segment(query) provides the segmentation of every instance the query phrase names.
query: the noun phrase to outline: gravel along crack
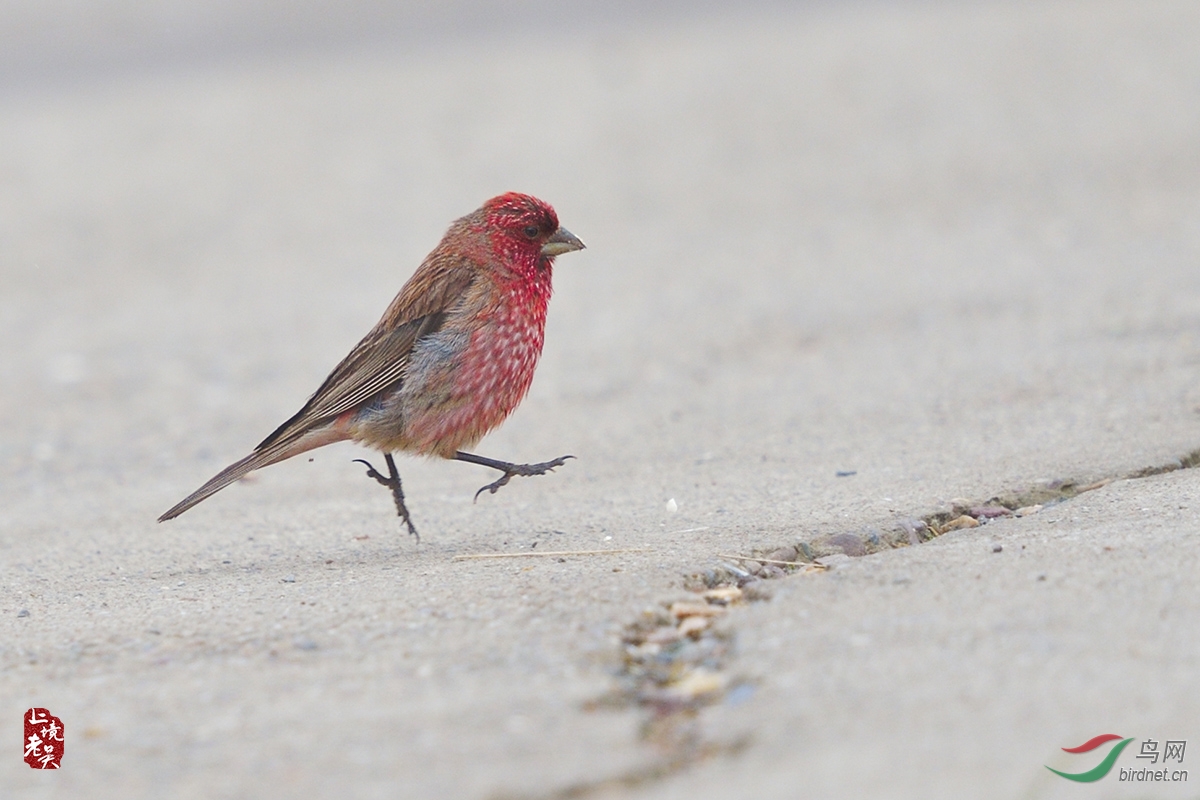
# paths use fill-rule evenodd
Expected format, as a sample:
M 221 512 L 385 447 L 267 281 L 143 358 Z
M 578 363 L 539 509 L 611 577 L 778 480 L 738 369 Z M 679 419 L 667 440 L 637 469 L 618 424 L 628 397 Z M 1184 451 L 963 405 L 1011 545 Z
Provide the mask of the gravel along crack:
M 749 555 L 714 554 L 712 566 L 684 577 L 684 593 L 647 608 L 623 627 L 614 689 L 584 705 L 587 711 L 639 709 L 644 715 L 640 730 L 641 739 L 659 755 L 650 765 L 594 781 L 572 784 L 535 797 L 539 800 L 567 800 L 659 781 L 703 760 L 736 755 L 753 744 L 747 736 L 722 742 L 705 738 L 699 721 L 704 709 L 718 704 L 746 702 L 754 694 L 754 683 L 736 671 L 735 624 L 740 607 L 771 599 L 770 581 L 790 575 L 819 576 L 843 560 L 923 543 L 949 532 L 994 524 L 1006 518 L 1027 516 L 1121 480 L 1135 480 L 1200 466 L 1200 448 L 1167 463 L 1091 480 L 1054 480 L 1003 493 L 979 502 L 959 497 L 934 512 L 900 519 L 867 534 L 845 532 L 778 546 L 752 549 Z

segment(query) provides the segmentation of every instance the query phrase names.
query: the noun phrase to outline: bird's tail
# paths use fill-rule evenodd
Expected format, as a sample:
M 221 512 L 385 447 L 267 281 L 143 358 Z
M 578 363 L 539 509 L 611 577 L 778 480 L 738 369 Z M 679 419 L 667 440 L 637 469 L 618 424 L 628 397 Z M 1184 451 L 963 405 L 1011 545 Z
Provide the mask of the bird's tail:
M 158 518 L 159 522 L 173 519 L 210 496 L 254 470 L 267 465 L 275 460 L 264 460 L 261 453 L 257 451 L 228 466 L 195 491 L 171 508 Z
M 227 486 L 253 471 L 318 447 L 348 438 L 343 430 L 333 425 L 309 431 L 297 437 L 280 440 L 259 448 L 244 458 L 228 466 L 195 491 L 160 516 L 157 521 L 162 522 L 173 519 Z

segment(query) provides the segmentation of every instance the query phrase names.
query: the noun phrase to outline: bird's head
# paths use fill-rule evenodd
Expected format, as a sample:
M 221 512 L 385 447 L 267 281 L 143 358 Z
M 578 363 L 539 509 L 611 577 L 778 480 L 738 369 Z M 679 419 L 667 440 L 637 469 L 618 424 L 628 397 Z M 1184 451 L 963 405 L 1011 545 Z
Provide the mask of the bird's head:
M 523 261 L 539 264 L 547 263 L 556 256 L 585 248 L 584 243 L 560 225 L 554 209 L 547 203 L 528 195 L 517 193 L 507 193 L 491 199 L 484 204 L 483 209 L 488 229 L 493 232 L 493 242 L 500 249 L 510 254 L 516 255 Z

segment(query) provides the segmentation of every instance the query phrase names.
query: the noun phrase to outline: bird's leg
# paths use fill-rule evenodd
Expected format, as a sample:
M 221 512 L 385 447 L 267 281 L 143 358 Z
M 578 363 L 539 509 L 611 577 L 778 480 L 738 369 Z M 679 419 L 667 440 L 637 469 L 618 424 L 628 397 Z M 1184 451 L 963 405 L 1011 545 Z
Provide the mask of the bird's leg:
M 485 490 L 493 494 L 508 483 L 513 476 L 530 476 L 541 475 L 565 464 L 566 460 L 576 458 L 571 455 L 565 455 L 550 461 L 534 464 L 514 464 L 460 451 L 455 454 L 454 459 L 468 463 L 484 466 L 497 470 L 503 473 L 501 477 L 492 483 L 482 487 L 476 492 L 475 501 Z
M 419 544 L 420 537 L 412 521 L 406 505 L 400 477 L 391 453 L 385 453 L 385 458 L 390 474 L 386 477 L 379 472 L 367 461 L 363 459 L 354 459 L 355 462 L 364 464 L 367 468 L 367 476 L 374 479 L 382 485 L 390 489 L 399 515 L 405 523 L 410 533 Z

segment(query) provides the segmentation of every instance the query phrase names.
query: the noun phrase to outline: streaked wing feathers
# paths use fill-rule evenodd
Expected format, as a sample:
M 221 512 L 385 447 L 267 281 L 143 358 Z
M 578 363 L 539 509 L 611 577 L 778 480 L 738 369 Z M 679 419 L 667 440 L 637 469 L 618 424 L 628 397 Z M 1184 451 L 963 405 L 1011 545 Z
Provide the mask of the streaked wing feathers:
M 462 300 L 472 282 L 471 269 L 433 270 L 424 275 L 425 267 L 435 266 L 427 261 L 388 309 L 379 325 L 370 331 L 335 368 L 297 414 L 285 422 L 257 446 L 256 451 L 301 435 L 315 425 L 332 419 L 362 404 L 402 380 L 414 344 L 421 338 L 439 330 L 444 323 L 448 312 Z M 419 309 L 403 302 L 413 283 L 423 283 L 422 277 L 433 279 L 442 278 L 442 291 L 435 293 L 424 291 Z M 400 322 L 404 310 L 424 314 Z M 431 297 L 441 302 L 429 303 Z

